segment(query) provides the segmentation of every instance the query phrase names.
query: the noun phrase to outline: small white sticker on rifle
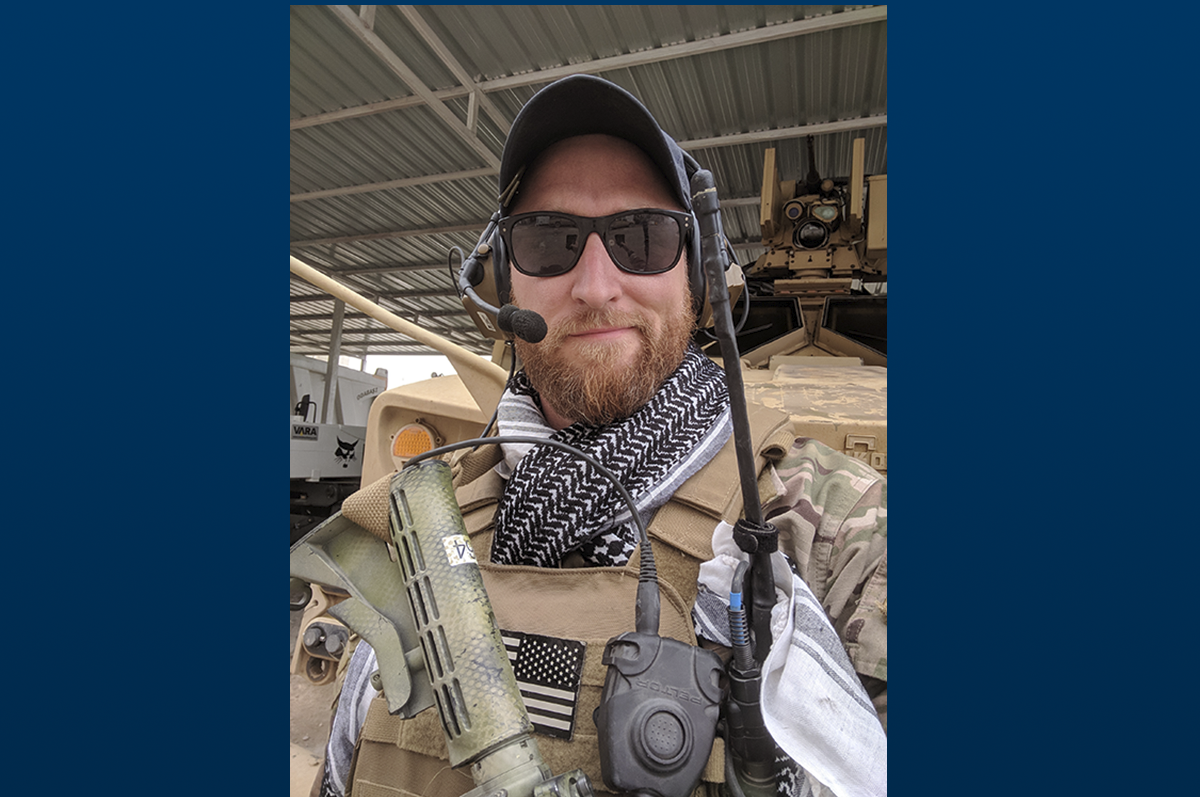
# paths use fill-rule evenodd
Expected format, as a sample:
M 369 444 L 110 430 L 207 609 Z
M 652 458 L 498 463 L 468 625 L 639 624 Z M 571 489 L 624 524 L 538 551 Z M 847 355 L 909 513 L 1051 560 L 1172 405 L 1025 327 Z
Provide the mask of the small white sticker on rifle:
M 476 563 L 476 558 L 467 536 L 461 535 L 451 535 L 443 538 L 443 544 L 450 566 L 456 566 L 469 563 Z

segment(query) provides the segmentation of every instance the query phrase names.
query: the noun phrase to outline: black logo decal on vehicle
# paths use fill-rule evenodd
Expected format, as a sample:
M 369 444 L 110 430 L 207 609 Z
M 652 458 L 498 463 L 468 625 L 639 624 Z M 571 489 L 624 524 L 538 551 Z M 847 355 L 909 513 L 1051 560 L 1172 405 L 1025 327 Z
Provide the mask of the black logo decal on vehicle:
M 348 468 L 349 462 L 354 460 L 356 457 L 355 449 L 359 441 L 347 442 L 338 437 L 338 447 L 335 452 L 335 456 L 342 464 L 342 468 Z

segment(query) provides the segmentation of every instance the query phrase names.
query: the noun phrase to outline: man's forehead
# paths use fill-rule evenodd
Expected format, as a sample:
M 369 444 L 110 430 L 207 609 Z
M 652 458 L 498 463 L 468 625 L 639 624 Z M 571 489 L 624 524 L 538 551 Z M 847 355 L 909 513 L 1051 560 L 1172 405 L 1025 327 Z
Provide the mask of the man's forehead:
M 665 178 L 648 155 L 632 142 L 606 135 L 597 134 L 566 138 L 551 145 L 522 171 L 513 205 L 513 211 L 546 193 L 559 190 L 586 191 L 589 187 L 597 191 L 632 190 L 639 194 L 654 197 L 653 206 L 679 209 Z

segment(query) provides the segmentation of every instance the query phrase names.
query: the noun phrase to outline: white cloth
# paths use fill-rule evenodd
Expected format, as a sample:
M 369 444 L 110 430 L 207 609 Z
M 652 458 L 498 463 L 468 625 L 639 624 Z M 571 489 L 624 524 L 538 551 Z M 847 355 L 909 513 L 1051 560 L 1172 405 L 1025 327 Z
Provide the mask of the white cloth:
M 363 639 L 356 646 L 351 656 L 340 693 L 326 750 L 324 779 L 319 793 L 321 797 L 342 797 L 345 793 L 355 746 L 365 720 L 370 703 L 378 693 L 371 685 L 371 676 L 378 668 L 376 655 L 373 648 Z
M 766 726 L 776 744 L 807 772 L 817 795 L 821 785 L 838 797 L 884 797 L 887 792 L 887 738 L 876 713 L 828 617 L 808 586 L 793 574 L 781 552 L 771 556 L 777 601 L 771 616 L 772 645 L 763 666 L 761 702 Z M 721 521 L 713 535 L 714 558 L 700 566 L 699 583 L 728 603 L 731 581 L 738 563 L 748 558 L 733 541 L 731 525 Z

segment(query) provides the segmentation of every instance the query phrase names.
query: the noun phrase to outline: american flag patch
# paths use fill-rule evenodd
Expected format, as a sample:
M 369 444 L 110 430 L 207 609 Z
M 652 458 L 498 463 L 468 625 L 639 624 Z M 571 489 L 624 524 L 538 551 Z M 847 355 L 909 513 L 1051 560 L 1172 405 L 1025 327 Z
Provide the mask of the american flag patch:
M 570 741 L 573 731 L 585 646 L 583 642 L 531 634 L 501 630 L 501 635 L 529 717 L 536 732 Z

